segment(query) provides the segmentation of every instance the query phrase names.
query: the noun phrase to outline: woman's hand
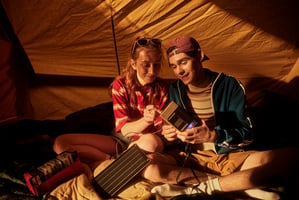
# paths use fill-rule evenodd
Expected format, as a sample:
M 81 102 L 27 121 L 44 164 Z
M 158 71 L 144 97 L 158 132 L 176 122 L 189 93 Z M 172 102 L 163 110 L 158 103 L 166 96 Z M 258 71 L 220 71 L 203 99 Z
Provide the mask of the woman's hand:
M 154 123 L 155 118 L 156 118 L 158 113 L 156 107 L 155 109 L 154 105 L 147 105 L 144 110 L 143 115 L 145 121 L 150 124 Z

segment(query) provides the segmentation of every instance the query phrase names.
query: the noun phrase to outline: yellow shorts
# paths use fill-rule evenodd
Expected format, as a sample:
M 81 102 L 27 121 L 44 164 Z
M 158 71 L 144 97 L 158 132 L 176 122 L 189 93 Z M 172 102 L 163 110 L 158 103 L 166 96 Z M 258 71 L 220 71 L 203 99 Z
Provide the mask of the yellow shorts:
M 226 154 L 216 154 L 214 151 L 210 150 L 198 150 L 195 152 L 191 153 L 191 154 L 189 158 L 185 164 L 186 168 L 192 166 L 193 168 L 194 169 L 214 174 L 221 176 L 224 176 L 232 173 L 238 170 L 250 154 L 254 153 L 254 151 L 243 151 L 233 152 Z M 175 157 L 175 158 L 181 166 L 185 160 L 186 154 L 183 152 L 173 151 L 169 153 Z

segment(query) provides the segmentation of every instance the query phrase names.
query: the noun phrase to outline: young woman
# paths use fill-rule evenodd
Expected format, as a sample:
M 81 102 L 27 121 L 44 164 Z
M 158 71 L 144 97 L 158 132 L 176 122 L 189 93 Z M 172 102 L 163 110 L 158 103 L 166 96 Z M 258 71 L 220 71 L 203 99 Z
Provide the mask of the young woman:
M 111 85 L 112 91 L 112 97 L 115 120 L 115 125 L 116 133 L 111 136 L 96 134 L 65 134 L 58 136 L 55 140 L 53 147 L 54 151 L 58 154 L 66 150 L 71 149 L 76 150 L 81 161 L 84 164 L 87 175 L 92 178 L 91 171 L 102 161 L 108 159 L 117 153 L 117 149 L 124 149 L 132 142 L 136 143 L 140 148 L 147 152 L 163 151 L 164 145 L 160 136 L 162 119 L 157 115 L 168 101 L 168 84 L 158 77 L 161 69 L 163 58 L 163 53 L 161 40 L 156 38 L 138 37 L 133 43 L 127 64 L 120 76 L 115 78 Z

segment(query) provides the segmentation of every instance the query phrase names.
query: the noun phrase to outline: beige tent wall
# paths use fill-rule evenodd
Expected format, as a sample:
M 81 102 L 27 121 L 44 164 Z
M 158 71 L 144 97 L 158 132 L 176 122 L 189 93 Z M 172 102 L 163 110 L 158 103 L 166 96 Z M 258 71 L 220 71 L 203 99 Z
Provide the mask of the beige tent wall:
M 299 19 L 297 0 L 287 0 L 282 2 L 277 0 L 269 1 L 264 0 L 252 1 L 241 0 L 237 1 L 221 0 L 208 1 L 200 0 L 196 1 L 184 0 L 175 1 L 145 0 L 134 0 L 130 1 L 116 0 L 97 1 L 93 0 L 57 0 L 45 1 L 28 0 L 24 1 L 14 0 L 1 0 L 16 34 L 24 48 L 38 77 L 48 77 L 39 79 L 34 83 L 30 91 L 30 100 L 33 107 L 32 114 L 28 111 L 28 116 L 37 119 L 61 119 L 71 112 L 111 100 L 107 91 L 109 80 L 116 76 L 121 68 L 125 65 L 131 42 L 138 36 L 144 35 L 162 38 L 165 45 L 173 37 L 184 34 L 191 35 L 200 41 L 201 47 L 211 60 L 204 62 L 204 66 L 233 75 L 240 79 L 246 86 L 249 103 L 255 106 L 262 98 L 263 90 L 267 89 L 295 98 L 299 98 L 299 94 L 295 91 L 299 85 L 294 81 L 299 75 L 298 63 Z M 160 75 L 165 78 L 173 78 L 172 72 L 166 65 Z M 68 77 L 68 81 L 64 83 L 61 77 Z M 87 79 L 90 84 L 84 84 Z M 113 27 L 111 20 L 113 15 Z M 82 81 L 81 77 L 87 78 Z M 113 36 L 115 32 L 115 42 Z

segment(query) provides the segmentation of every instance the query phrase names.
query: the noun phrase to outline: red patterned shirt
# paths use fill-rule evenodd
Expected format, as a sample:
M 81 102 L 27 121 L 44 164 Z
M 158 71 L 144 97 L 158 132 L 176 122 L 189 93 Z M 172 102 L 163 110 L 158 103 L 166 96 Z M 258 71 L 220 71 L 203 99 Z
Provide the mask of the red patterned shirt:
M 143 112 L 144 108 L 148 105 L 147 98 L 145 98 L 149 91 L 153 86 L 149 84 L 149 85 L 138 87 L 135 92 L 136 96 L 136 103 L 131 101 L 125 86 L 125 79 L 116 79 L 112 84 L 112 97 L 114 114 L 115 118 L 115 122 L 116 132 L 121 132 L 121 128 L 129 121 L 134 121 L 143 117 Z M 157 78 L 154 84 L 158 84 L 162 87 L 160 97 L 156 101 L 156 107 L 161 111 L 167 102 L 168 100 L 168 84 L 161 79 Z M 161 129 L 162 124 L 162 120 L 160 116 L 155 120 L 155 123 L 143 131 L 144 133 L 155 132 Z

